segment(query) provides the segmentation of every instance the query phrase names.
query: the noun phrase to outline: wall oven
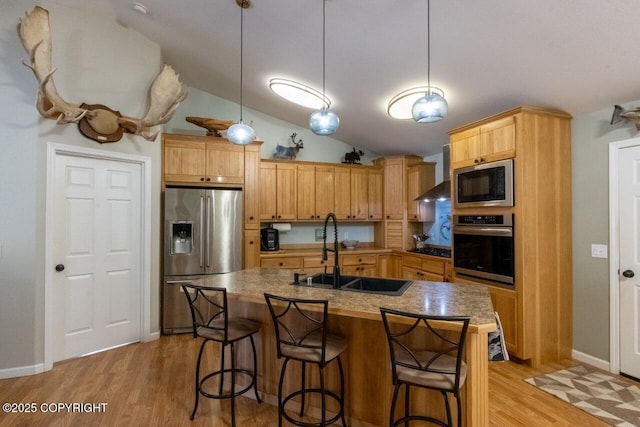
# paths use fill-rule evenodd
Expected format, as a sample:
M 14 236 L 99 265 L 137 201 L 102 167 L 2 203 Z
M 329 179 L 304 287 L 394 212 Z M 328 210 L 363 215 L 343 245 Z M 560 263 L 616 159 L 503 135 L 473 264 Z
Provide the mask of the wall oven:
M 479 278 L 505 285 L 514 286 L 514 250 L 513 215 L 453 215 L 453 264 L 456 275 Z
M 514 195 L 513 184 L 514 180 L 513 163 L 513 159 L 507 159 L 453 170 L 454 189 L 453 200 L 455 208 L 494 206 L 514 206 Z

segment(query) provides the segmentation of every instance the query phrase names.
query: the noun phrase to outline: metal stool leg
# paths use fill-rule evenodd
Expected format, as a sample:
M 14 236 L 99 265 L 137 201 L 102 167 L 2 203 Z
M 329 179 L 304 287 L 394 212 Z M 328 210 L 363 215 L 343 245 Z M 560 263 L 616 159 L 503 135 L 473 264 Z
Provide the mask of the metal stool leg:
M 261 404 L 261 398 L 258 393 L 257 386 L 258 371 L 257 370 L 257 354 L 255 344 L 253 337 L 253 335 L 252 335 L 248 337 L 250 338 L 250 339 L 253 352 L 253 378 L 254 390 L 257 402 Z
M 201 360 L 204 348 L 207 340 L 203 340 L 199 352 L 196 364 L 195 385 L 195 401 L 194 406 L 189 420 L 193 420 L 198 406 L 199 401 L 200 389 L 200 379 L 199 381 L 200 373 L 200 368 Z
M 302 392 L 301 397 L 300 416 L 302 417 L 304 413 L 305 400 L 305 396 L 306 372 L 306 362 L 303 361 L 302 364 L 302 376 L 301 374 L 302 379 L 301 388 Z
M 230 343 L 231 359 L 231 426 L 234 427 L 236 426 L 235 419 L 235 385 L 236 377 L 235 354 L 235 346 L 233 342 Z M 222 375 L 224 376 L 224 371 Z
M 346 427 L 347 425 L 344 412 L 344 376 L 343 367 L 340 356 L 337 358 L 339 370 L 340 376 L 340 407 L 342 423 L 343 423 L 343 427 Z

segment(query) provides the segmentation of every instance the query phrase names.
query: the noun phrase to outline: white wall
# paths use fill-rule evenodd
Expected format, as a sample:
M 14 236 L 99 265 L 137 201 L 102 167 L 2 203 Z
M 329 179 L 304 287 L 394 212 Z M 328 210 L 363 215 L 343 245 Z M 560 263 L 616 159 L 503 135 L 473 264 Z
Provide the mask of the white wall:
M 327 136 L 320 136 L 313 134 L 310 130 L 272 117 L 254 110 L 244 107 L 243 112 L 243 122 L 252 126 L 256 132 L 256 137 L 264 142 L 261 151 L 261 158 L 272 158 L 276 145 L 291 146 L 290 137 L 293 132 L 297 134 L 296 140 L 302 139 L 304 147 L 299 152 L 296 160 L 320 162 L 339 163 L 344 160 L 344 154 L 353 150 L 353 146 Z M 222 120 L 239 120 L 239 105 L 224 99 L 196 89 L 190 89 L 190 95 L 181 106 L 172 119 L 166 126 L 166 131 L 174 133 L 196 133 L 205 134 L 207 130 L 187 122 L 184 117 L 192 116 L 214 118 Z M 371 164 L 373 160 L 381 156 L 376 153 L 357 147 L 366 153 L 361 158 L 361 164 Z
M 37 87 L 36 81 L 30 70 L 20 64 L 20 60 L 27 57 L 14 30 L 20 17 L 38 3 L 49 10 L 53 44 L 52 66 L 57 68 L 54 78 L 59 92 L 67 101 L 105 104 L 127 115 L 139 117 L 145 112 L 147 90 L 162 65 L 159 48 L 144 37 L 117 24 L 109 6 L 102 2 L 86 2 L 86 11 L 71 9 L 53 2 L 3 0 L 0 18 L 1 55 L 3 60 L 0 64 L 0 98 L 2 154 L 0 158 L 0 242 L 2 249 L 0 266 L 0 370 L 43 363 L 44 270 L 53 266 L 44 266 L 44 246 L 46 158 L 47 143 L 52 142 L 148 156 L 152 159 L 152 185 L 157 190 L 160 185 L 160 142 L 149 142 L 137 136 L 125 135 L 120 142 L 101 145 L 80 135 L 76 125 L 57 126 L 54 120 L 41 119 L 34 106 Z M 158 233 L 152 233 L 152 265 L 151 286 L 152 330 L 159 330 L 159 279 L 160 245 Z M 160 193 L 156 190 L 152 196 L 152 230 L 159 230 Z

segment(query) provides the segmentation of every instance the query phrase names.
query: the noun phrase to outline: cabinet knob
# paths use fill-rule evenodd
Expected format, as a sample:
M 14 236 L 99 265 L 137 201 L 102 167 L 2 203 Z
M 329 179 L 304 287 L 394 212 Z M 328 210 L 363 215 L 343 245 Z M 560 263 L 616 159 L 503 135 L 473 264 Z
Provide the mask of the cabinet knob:
M 201 176 L 200 181 L 204 181 L 205 180 L 203 176 L 202 178 Z
M 279 266 L 283 266 L 283 263 L 281 262 L 280 261 Z
M 390 217 L 391 216 L 387 215 L 386 218 L 389 219 Z
M 270 217 L 273 219 L 275 219 L 275 216 L 273 215 Z
M 373 215 L 369 215 L 370 218 L 373 218 Z
M 280 219 L 281 217 L 282 216 L 278 215 L 277 218 Z
M 212 178 L 208 177 L 206 179 L 207 182 L 211 181 L 211 179 Z
M 255 218 L 252 216 L 250 216 L 249 219 L 252 220 Z
M 254 244 L 254 241 L 250 241 L 249 244 L 252 245 Z

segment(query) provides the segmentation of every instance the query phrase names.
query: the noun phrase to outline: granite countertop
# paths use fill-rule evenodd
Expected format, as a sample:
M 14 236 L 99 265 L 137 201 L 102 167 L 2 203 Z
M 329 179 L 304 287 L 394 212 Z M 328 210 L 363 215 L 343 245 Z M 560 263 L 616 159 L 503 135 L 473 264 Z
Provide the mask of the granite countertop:
M 287 248 L 276 251 L 261 251 L 260 255 L 261 258 L 286 257 L 315 256 L 322 256 L 322 247 L 318 247 L 316 248 Z M 375 247 L 359 247 L 349 250 L 345 248 L 341 245 L 339 249 L 339 255 L 354 254 L 377 253 L 392 253 L 391 249 Z M 331 249 L 333 248 L 333 243 L 327 247 Z
M 416 281 L 400 296 L 391 296 L 358 292 L 309 287 L 305 285 L 292 285 L 293 275 L 292 271 L 256 267 L 231 273 L 207 276 L 191 281 L 192 283 L 204 286 L 225 287 L 230 298 L 248 302 L 265 303 L 264 292 L 289 297 L 317 299 L 325 299 L 329 301 L 329 313 L 337 315 L 376 320 L 380 319 L 379 306 L 397 310 L 447 316 L 467 315 L 471 317 L 470 332 L 488 332 L 496 329 L 494 313 L 488 289 L 481 285 L 474 285 L 439 282 Z

